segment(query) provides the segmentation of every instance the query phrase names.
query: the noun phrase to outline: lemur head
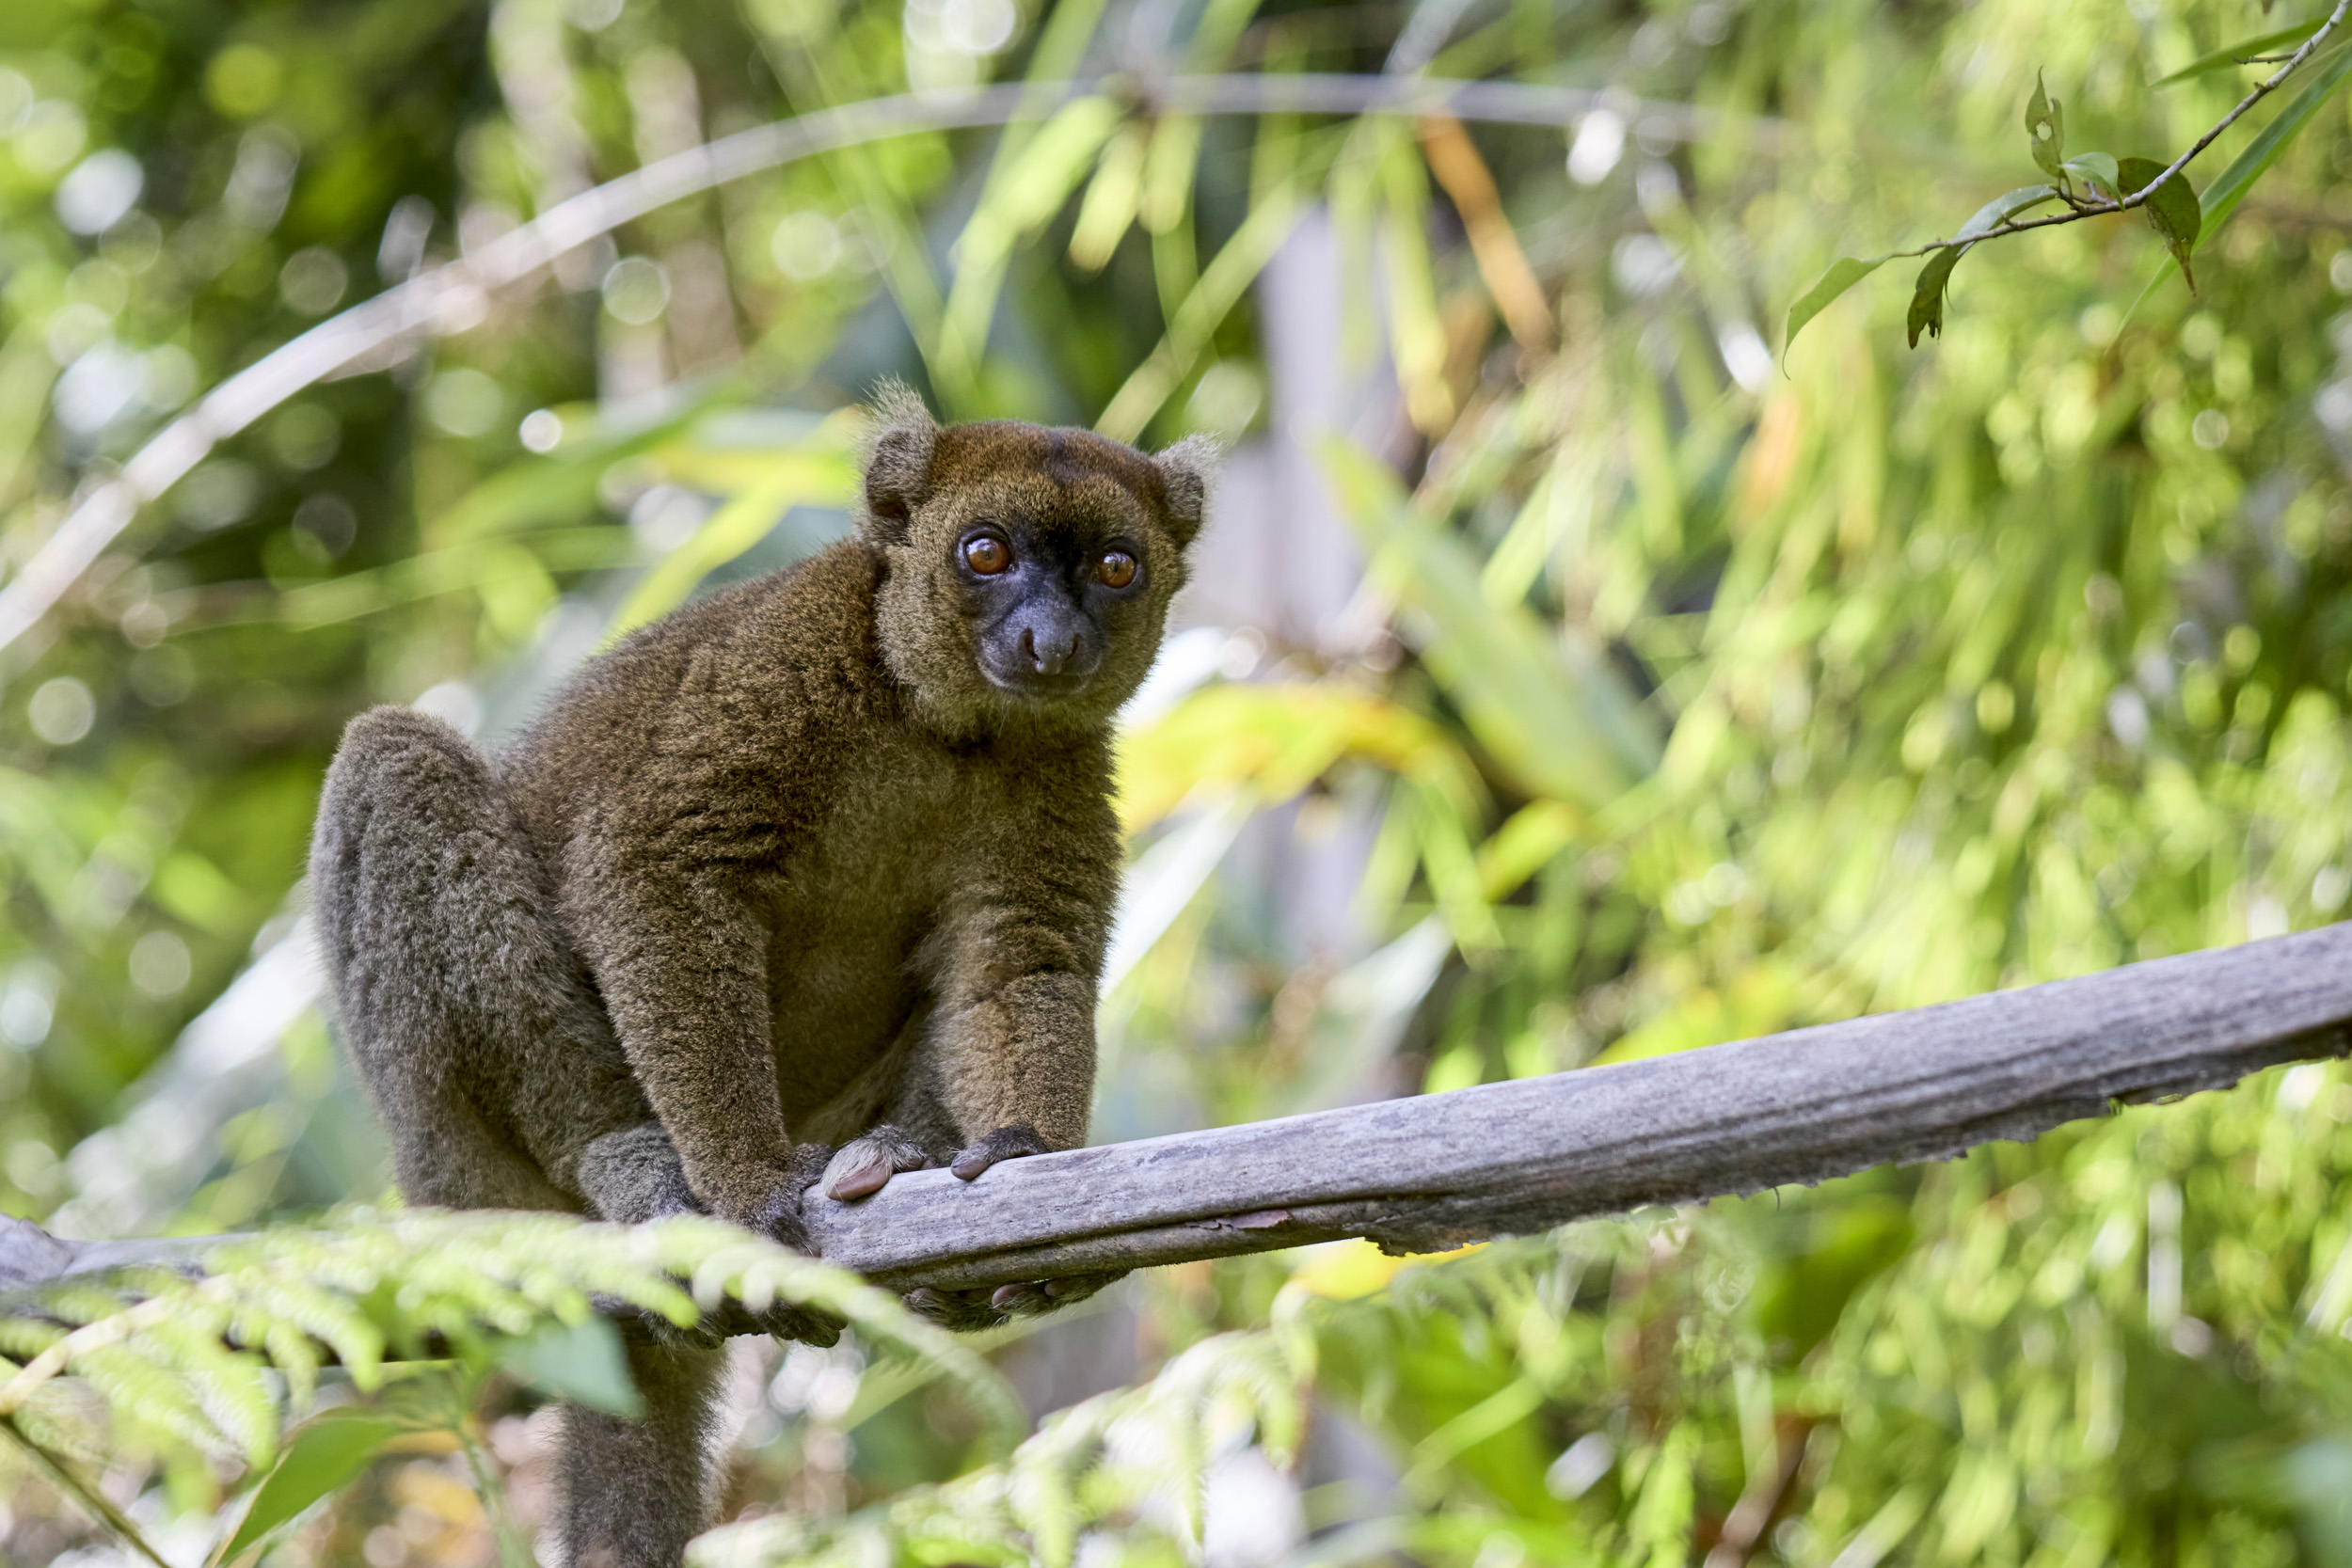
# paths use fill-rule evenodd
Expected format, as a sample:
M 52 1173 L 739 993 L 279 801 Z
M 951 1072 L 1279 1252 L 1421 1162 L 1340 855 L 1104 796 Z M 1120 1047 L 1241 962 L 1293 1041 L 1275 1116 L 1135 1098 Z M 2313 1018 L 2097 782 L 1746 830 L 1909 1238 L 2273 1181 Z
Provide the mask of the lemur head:
M 879 390 L 866 465 L 863 532 L 887 563 L 879 596 L 879 641 L 892 672 L 932 722 L 963 734 L 984 733 L 1023 717 L 1058 726 L 1099 727 L 1133 693 L 1156 656 L 1168 604 L 1185 578 L 1184 552 L 1202 526 L 1214 442 L 1195 436 L 1152 457 L 1085 430 L 1000 420 L 941 428 L 911 389 L 894 381 Z

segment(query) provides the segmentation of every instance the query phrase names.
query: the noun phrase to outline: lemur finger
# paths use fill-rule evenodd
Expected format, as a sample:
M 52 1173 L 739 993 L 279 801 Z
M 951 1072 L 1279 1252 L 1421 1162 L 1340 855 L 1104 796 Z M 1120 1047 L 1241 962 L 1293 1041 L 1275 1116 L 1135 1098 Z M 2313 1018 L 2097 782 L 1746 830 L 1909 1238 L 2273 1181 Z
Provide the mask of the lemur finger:
M 840 1200 L 859 1199 L 882 1189 L 895 1173 L 926 1168 L 930 1159 L 919 1144 L 896 1129 L 884 1125 L 843 1146 L 825 1166 L 822 1185 L 828 1196 Z
M 992 1165 L 1004 1160 L 1049 1152 L 1048 1148 L 1030 1126 L 1024 1123 L 1015 1123 L 995 1130 L 956 1155 L 950 1166 L 954 1175 L 966 1181 L 975 1180 Z
M 995 1326 L 1006 1321 L 1005 1314 L 989 1305 L 984 1291 L 953 1291 L 925 1286 L 903 1294 L 904 1305 L 917 1316 L 939 1326 L 959 1332 Z
M 811 1251 L 801 1209 L 801 1188 L 795 1180 L 787 1177 L 776 1180 L 755 1205 L 735 1218 L 746 1228 L 803 1253 Z
M 1034 1316 L 1087 1299 L 1123 1275 L 1125 1271 L 1084 1275 L 1030 1282 L 1010 1283 L 997 1288 L 991 1296 L 991 1306 L 1012 1316 Z
M 1088 1298 L 1126 1275 L 1129 1271 L 1122 1270 L 1109 1272 L 1064 1276 L 1041 1282 L 1040 1288 L 1049 1295 L 1057 1306 L 1069 1305 Z
M 778 1304 L 760 1316 L 759 1323 L 763 1330 L 779 1340 L 799 1341 L 825 1349 L 836 1344 L 847 1325 L 845 1321 L 815 1308 Z

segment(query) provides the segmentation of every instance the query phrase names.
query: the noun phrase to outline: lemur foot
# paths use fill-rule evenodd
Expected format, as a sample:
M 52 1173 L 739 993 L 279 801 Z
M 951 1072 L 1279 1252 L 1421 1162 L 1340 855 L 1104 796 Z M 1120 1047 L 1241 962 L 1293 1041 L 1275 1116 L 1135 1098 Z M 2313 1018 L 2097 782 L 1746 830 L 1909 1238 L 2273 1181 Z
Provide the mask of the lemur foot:
M 740 1224 L 804 1255 L 817 1256 L 809 1239 L 802 1208 L 804 1195 L 824 1171 L 828 1153 L 822 1145 L 809 1144 L 793 1148 L 775 1184 Z M 709 1315 L 722 1335 L 765 1333 L 776 1338 L 828 1347 L 836 1343 L 847 1325 L 846 1321 L 816 1308 L 780 1301 L 756 1313 L 730 1301 Z
M 828 1196 L 840 1201 L 862 1198 L 881 1190 L 895 1174 L 927 1168 L 931 1162 L 918 1142 L 894 1127 L 883 1125 L 847 1144 L 832 1155 L 822 1173 L 822 1185 Z
M 1016 1318 L 1034 1317 L 1084 1300 L 1122 1276 L 1127 1270 L 961 1291 L 926 1287 L 905 1293 L 902 1301 L 914 1315 L 950 1330 L 964 1331 L 998 1326 Z
M 1124 1275 L 1125 1270 L 998 1286 L 987 1293 L 985 1309 L 967 1303 L 969 1316 L 984 1311 L 995 1322 L 1041 1314 L 1087 1298 Z M 995 1130 L 957 1155 L 950 1165 L 954 1175 L 966 1181 L 975 1180 L 992 1165 L 1006 1160 L 1051 1152 L 1039 1135 L 1027 1124 L 1012 1124 Z M 983 1292 L 974 1291 L 956 1294 L 976 1299 Z
M 663 1315 L 639 1307 L 619 1298 L 599 1293 L 590 1296 L 593 1311 L 615 1323 L 625 1338 L 654 1344 L 666 1350 L 707 1350 L 718 1347 L 731 1332 L 745 1331 L 731 1328 L 725 1321 L 731 1303 L 723 1305 L 719 1313 L 707 1314 L 683 1326 Z

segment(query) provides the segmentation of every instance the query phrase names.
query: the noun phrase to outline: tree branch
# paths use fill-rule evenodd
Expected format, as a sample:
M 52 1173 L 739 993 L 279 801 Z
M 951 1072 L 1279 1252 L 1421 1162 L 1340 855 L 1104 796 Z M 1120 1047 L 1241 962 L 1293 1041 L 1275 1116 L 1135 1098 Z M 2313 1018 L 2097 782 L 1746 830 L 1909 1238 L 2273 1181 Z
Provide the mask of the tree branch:
M 2128 966 L 2103 974 L 1620 1065 L 1009 1162 L 967 1185 L 942 1169 L 898 1176 L 875 1197 L 847 1205 L 810 1195 L 808 1221 L 824 1257 L 887 1286 L 964 1288 L 1225 1256 L 1360 1235 L 1395 1253 L 1443 1250 L 1490 1236 L 1535 1232 L 1573 1219 L 1826 1180 L 1880 1164 L 1950 1158 L 1991 1139 L 2021 1140 L 2114 1105 L 2226 1086 L 2261 1068 L 2352 1050 L 2352 923 L 2234 947 Z M 0 1289 L 142 1263 L 189 1264 L 212 1239 L 72 1243 L 18 1221 L 0 1227 Z

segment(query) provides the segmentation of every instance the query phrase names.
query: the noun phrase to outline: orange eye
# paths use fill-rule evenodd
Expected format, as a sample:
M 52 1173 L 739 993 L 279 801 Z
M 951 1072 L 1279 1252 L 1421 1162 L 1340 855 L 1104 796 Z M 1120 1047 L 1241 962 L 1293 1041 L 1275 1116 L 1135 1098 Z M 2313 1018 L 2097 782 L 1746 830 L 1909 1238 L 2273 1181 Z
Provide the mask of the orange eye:
M 1007 570 L 1011 563 L 1010 548 L 1001 538 L 982 533 L 967 540 L 962 546 L 964 562 L 975 573 L 983 576 L 996 576 Z
M 1134 558 L 1123 551 L 1112 550 L 1104 553 L 1098 559 L 1097 573 L 1100 580 L 1108 587 L 1119 590 L 1127 586 L 1136 578 L 1137 565 Z

